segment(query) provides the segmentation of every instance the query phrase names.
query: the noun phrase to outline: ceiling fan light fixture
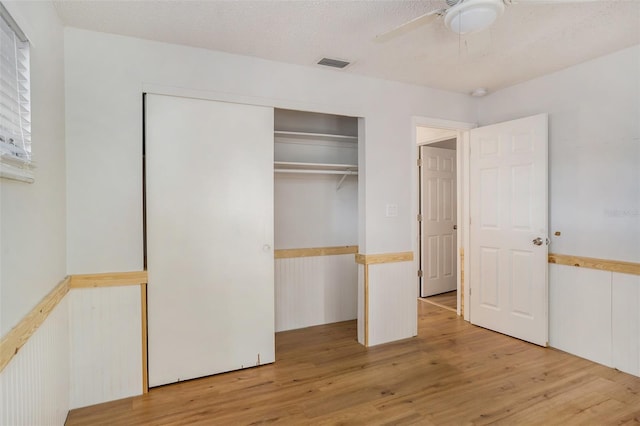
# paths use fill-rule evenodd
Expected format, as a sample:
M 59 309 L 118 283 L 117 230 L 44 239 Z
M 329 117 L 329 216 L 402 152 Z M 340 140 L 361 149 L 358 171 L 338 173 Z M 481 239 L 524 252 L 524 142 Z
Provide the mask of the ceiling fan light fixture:
M 477 32 L 488 28 L 504 11 L 504 5 L 503 0 L 462 0 L 456 5 L 447 10 L 445 17 L 445 25 L 452 31 L 459 34 L 467 34 Z

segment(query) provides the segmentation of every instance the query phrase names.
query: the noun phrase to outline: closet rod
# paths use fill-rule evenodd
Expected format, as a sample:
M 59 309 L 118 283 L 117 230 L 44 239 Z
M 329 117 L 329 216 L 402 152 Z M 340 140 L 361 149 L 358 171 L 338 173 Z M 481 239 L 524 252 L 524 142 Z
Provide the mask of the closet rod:
M 325 174 L 348 175 L 356 175 L 359 173 L 356 171 L 351 171 L 329 170 L 316 170 L 294 169 L 275 169 L 274 172 L 277 173 L 295 173 L 318 174 Z

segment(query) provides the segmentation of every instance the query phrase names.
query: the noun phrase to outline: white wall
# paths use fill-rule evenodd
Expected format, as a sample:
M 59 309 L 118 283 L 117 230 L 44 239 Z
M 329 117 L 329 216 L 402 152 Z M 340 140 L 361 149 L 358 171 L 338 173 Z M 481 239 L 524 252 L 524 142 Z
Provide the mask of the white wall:
M 635 46 L 495 93 L 479 101 L 478 112 L 480 124 L 488 124 L 545 112 L 549 112 L 549 205 L 551 240 L 550 252 L 640 263 L 640 46 Z M 640 280 L 635 276 L 551 264 L 549 277 L 550 295 L 550 344 L 554 347 L 639 376 L 640 370 L 638 299 Z
M 549 113 L 549 175 L 551 252 L 574 255 L 636 262 L 640 261 L 640 128 L 640 46 L 636 46 L 495 93 L 480 100 L 478 111 L 479 123 L 484 125 L 545 112 Z M 555 231 L 561 232 L 560 236 L 553 236 Z
M 351 175 L 345 179 L 340 189 L 335 189 L 341 175 L 276 174 L 274 191 L 275 235 L 275 249 L 282 249 L 358 245 L 357 177 Z
M 306 111 L 330 113 L 365 118 L 359 122 L 358 134 L 365 137 L 365 144 L 358 144 L 361 167 L 358 181 L 359 211 L 359 247 L 364 254 L 410 251 L 413 243 L 411 208 L 414 195 L 411 190 L 412 163 L 415 147 L 412 139 L 412 116 L 426 116 L 462 121 L 473 121 L 475 113 L 468 96 L 353 75 L 339 71 L 291 65 L 217 52 L 74 29 L 65 29 L 66 112 L 68 164 L 68 273 L 140 270 L 143 266 L 142 204 L 142 93 L 145 88 L 154 91 Z M 396 286 L 395 298 L 412 301 L 412 310 L 415 317 L 414 292 L 407 292 L 405 286 Z M 389 203 L 398 204 L 398 217 L 385 218 L 385 206 Z M 397 339 L 410 336 L 403 330 L 398 330 Z M 390 278 L 382 275 L 373 277 L 374 285 L 376 280 Z M 411 288 L 417 284 L 409 277 Z
M 10 330 L 66 276 L 65 154 L 63 50 L 63 30 L 52 4 L 48 2 L 2 2 L 6 7 L 31 41 L 32 152 L 35 165 L 35 183 L 31 184 L 0 180 L 0 333 L 3 337 Z M 68 310 L 67 303 L 64 299 L 0 374 L 0 423 L 8 425 L 31 424 L 63 424 L 69 407 Z
M 411 149 L 411 115 L 433 116 L 471 122 L 474 114 L 467 96 L 357 76 L 335 71 L 283 64 L 247 57 L 73 29 L 66 29 L 66 78 L 69 212 L 68 219 L 68 264 L 70 273 L 137 270 L 142 268 L 142 224 L 141 143 L 142 127 L 141 94 L 144 87 L 183 88 L 202 95 L 297 109 L 365 117 L 367 175 L 360 176 L 366 192 L 366 225 L 367 243 L 362 252 L 392 252 L 410 250 L 412 240 L 409 208 L 412 194 L 409 188 Z M 399 216 L 391 219 L 384 217 L 385 203 L 398 203 Z
M 32 42 L 31 53 L 32 151 L 35 164 L 35 183 L 29 184 L 0 179 L 1 246 L 0 259 L 0 334 L 4 335 L 14 326 L 66 275 L 65 234 L 65 132 L 64 121 L 63 30 L 52 4 L 35 2 L 3 2 Z

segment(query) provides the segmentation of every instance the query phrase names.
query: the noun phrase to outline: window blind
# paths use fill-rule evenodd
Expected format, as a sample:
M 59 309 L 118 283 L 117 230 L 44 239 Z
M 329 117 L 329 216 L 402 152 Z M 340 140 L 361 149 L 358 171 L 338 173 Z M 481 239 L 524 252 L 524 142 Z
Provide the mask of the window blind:
M 0 155 L 2 159 L 15 160 L 25 163 L 31 163 L 31 122 L 30 99 L 29 48 L 28 40 L 4 8 L 0 3 L 0 66 Z

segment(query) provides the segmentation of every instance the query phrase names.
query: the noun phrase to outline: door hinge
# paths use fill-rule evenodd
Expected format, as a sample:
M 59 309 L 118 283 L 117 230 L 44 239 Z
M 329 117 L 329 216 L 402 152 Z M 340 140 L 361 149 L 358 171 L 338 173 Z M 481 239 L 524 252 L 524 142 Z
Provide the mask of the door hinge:
M 417 220 L 418 222 L 422 222 L 423 218 L 422 214 L 418 214 L 417 216 Z
M 418 270 L 417 273 L 418 277 L 423 277 L 423 272 L 422 270 Z
M 423 159 L 422 158 L 418 158 L 417 161 L 417 165 L 418 167 L 422 167 L 423 163 Z

